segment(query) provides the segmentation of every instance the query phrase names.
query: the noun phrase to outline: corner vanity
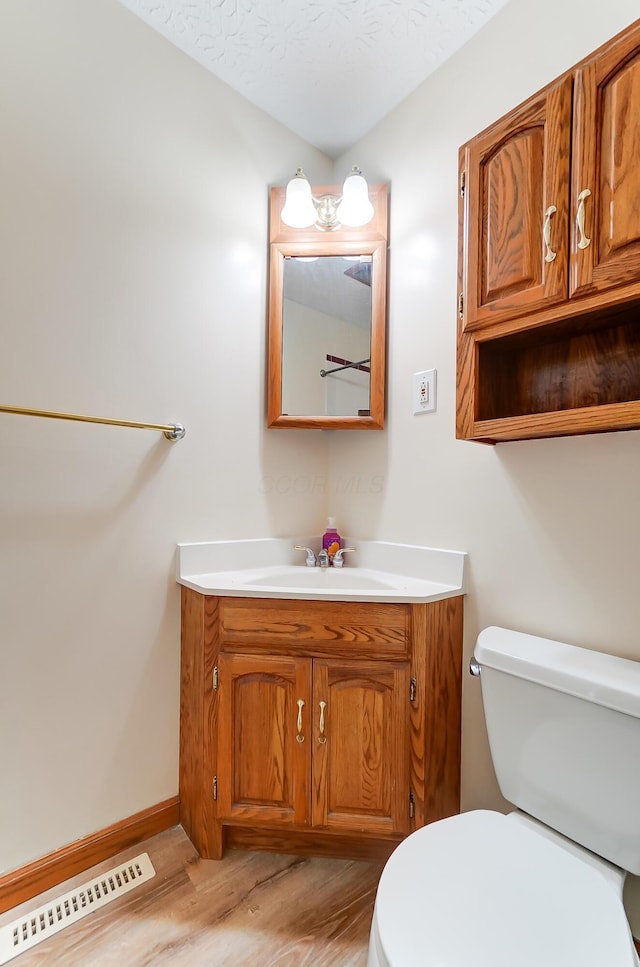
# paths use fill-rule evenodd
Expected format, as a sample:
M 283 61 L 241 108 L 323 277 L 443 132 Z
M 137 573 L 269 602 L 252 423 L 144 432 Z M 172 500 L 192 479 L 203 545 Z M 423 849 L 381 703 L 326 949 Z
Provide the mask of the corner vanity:
M 465 553 L 362 540 L 344 568 L 305 567 L 303 555 L 293 550 L 294 540 L 266 540 L 179 545 L 177 578 L 182 587 L 180 794 L 181 824 L 203 858 L 221 858 L 226 846 L 357 857 L 385 857 L 412 829 L 459 812 L 462 614 Z

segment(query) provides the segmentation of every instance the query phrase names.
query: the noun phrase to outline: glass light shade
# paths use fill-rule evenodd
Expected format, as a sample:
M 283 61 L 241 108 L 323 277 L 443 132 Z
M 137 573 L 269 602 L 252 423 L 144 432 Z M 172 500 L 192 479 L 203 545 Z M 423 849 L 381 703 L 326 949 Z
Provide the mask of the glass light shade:
M 282 221 L 291 228 L 304 228 L 309 227 L 315 223 L 317 216 L 316 210 L 312 199 L 311 187 L 302 170 L 298 169 L 294 178 L 289 181 L 286 190 L 285 202 L 280 215 Z
M 357 167 L 348 175 L 344 183 L 342 200 L 338 208 L 338 220 L 347 227 L 359 227 L 368 223 L 374 217 L 374 208 L 368 196 L 368 184 Z

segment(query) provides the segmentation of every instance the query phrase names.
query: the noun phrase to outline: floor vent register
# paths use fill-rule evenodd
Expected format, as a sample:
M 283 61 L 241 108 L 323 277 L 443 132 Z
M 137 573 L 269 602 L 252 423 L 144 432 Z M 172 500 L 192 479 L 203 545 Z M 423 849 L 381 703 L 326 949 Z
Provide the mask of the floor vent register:
M 56 898 L 10 923 L 0 929 L 0 967 L 30 948 L 153 877 L 155 870 L 147 853 L 143 853 L 119 866 Z

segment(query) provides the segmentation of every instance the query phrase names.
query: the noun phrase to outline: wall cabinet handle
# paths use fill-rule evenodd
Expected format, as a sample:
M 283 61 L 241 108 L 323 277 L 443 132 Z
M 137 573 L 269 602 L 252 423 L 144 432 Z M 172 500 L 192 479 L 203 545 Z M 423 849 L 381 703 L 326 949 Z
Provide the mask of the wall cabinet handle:
M 579 236 L 577 247 L 582 250 L 587 248 L 591 242 L 591 238 L 586 236 L 584 227 L 585 221 L 585 199 L 591 195 L 591 190 L 587 188 L 580 192 L 578 199 L 578 205 L 576 217 Z
M 556 205 L 551 205 L 546 209 L 543 226 L 543 239 L 546 247 L 545 262 L 549 263 L 555 260 L 557 253 L 551 249 L 551 217 L 557 210 Z
M 296 739 L 298 743 L 304 742 L 304 736 L 302 732 L 303 727 L 302 714 L 305 703 L 301 698 L 297 702 L 298 709 L 297 724 L 297 732 Z
M 319 728 L 319 732 L 320 732 L 318 740 L 320 744 L 325 744 L 327 740 L 325 734 L 325 710 L 327 706 L 327 703 L 321 700 L 319 704 L 320 709 Z

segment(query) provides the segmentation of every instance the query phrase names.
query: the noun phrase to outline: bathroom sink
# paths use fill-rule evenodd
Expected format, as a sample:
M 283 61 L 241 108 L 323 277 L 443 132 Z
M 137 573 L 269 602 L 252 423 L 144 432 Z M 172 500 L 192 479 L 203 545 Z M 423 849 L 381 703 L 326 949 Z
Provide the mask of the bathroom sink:
M 304 589 L 320 589 L 391 590 L 398 586 L 398 581 L 385 580 L 373 575 L 358 567 L 328 568 L 297 566 L 284 567 L 266 568 L 269 573 L 260 574 L 254 578 L 249 577 L 244 579 L 247 586 Z
M 356 550 L 342 568 L 307 567 L 293 544 L 304 544 L 318 548 L 320 539 L 316 537 L 292 539 L 264 539 L 191 543 L 178 546 L 177 579 L 180 584 L 206 595 L 315 600 L 397 602 L 426 602 L 463 594 L 465 553 L 418 546 L 363 540 L 353 540 Z

